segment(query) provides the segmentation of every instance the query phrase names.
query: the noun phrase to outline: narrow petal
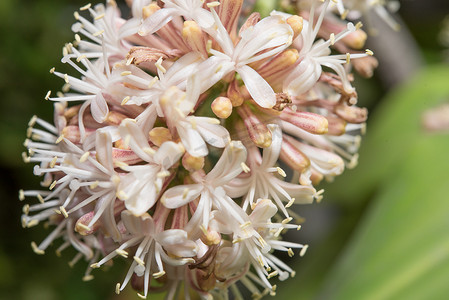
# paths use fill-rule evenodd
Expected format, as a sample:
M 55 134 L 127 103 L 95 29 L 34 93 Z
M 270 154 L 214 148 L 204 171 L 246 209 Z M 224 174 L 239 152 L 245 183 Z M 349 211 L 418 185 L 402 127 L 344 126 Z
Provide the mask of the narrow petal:
M 243 81 L 251 96 L 258 105 L 264 108 L 269 108 L 273 107 L 276 103 L 276 96 L 273 90 L 269 84 L 253 69 L 249 66 L 243 65 L 236 70 L 242 78 Z
M 190 202 L 199 196 L 202 190 L 202 185 L 198 184 L 193 184 L 191 185 L 181 185 L 173 187 L 167 190 L 164 194 L 161 199 L 162 204 L 170 209 L 174 209 L 186 204 Z

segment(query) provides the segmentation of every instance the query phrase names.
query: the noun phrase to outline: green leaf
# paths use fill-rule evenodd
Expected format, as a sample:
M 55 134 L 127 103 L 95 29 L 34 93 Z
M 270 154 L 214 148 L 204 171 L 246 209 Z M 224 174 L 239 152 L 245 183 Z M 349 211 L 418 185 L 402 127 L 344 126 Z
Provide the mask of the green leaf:
M 380 192 L 361 223 L 351 242 L 329 275 L 320 298 L 325 299 L 442 299 L 449 294 L 449 286 L 447 282 L 449 275 L 449 237 L 448 233 L 449 221 L 449 179 L 448 175 L 449 163 L 447 156 L 449 148 L 449 137 L 444 135 L 427 136 L 415 133 L 411 136 L 416 141 L 402 148 L 402 158 L 387 178 L 383 178 Z
M 347 170 L 344 175 L 339 177 L 325 189 L 340 203 L 344 201 L 349 202 L 359 201 L 371 193 L 380 182 L 394 175 L 397 165 L 401 163 L 405 153 L 419 141 L 419 137 L 424 135 L 421 123 L 421 117 L 423 111 L 449 99 L 449 70 L 447 66 L 440 65 L 426 68 L 414 77 L 411 81 L 390 93 L 369 117 L 366 137 L 363 138 L 360 153 L 359 166 L 353 170 Z

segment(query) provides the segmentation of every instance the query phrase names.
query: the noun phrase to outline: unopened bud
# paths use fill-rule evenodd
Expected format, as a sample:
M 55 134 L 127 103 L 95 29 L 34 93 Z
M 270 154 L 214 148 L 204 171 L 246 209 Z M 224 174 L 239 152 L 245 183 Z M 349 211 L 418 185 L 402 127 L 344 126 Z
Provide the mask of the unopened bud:
M 310 133 L 315 134 L 324 134 L 328 132 L 328 120 L 324 116 L 317 114 L 309 112 L 297 111 L 295 112 L 290 109 L 285 109 L 280 116 L 282 120 L 290 123 Z
M 281 146 L 280 159 L 290 167 L 294 170 L 301 173 L 308 169 L 310 165 L 310 161 L 307 156 L 295 147 L 290 141 L 291 138 L 287 136 L 283 136 L 283 141 Z
M 366 121 L 368 113 L 367 109 L 354 106 L 340 105 L 336 107 L 334 112 L 340 117 L 350 123 L 362 123 Z
M 148 5 L 143 7 L 142 10 L 142 18 L 145 19 L 152 15 L 155 12 L 161 8 L 154 2 Z
M 287 24 L 289 24 L 292 29 L 294 33 L 293 38 L 293 40 L 300 34 L 303 28 L 303 18 L 299 16 L 295 15 L 293 15 L 287 19 Z
M 348 123 L 344 120 L 338 117 L 334 116 L 327 116 L 328 124 L 328 130 L 327 134 L 337 136 L 339 136 L 345 133 L 346 129 L 346 124 Z
M 205 163 L 204 157 L 196 157 L 191 155 L 187 152 L 186 152 L 183 157 L 182 160 L 182 164 L 184 168 L 190 172 L 194 172 L 200 170 L 204 167 L 204 161 Z
M 232 104 L 233 107 L 241 106 L 242 105 L 244 101 L 244 97 L 242 95 L 240 91 L 240 88 L 237 81 L 235 80 L 233 80 L 229 85 L 227 92 L 227 96 L 230 100 Z
M 367 39 L 367 35 L 363 30 L 359 29 L 346 35 L 342 40 L 347 46 L 353 49 L 359 50 L 363 48 Z
M 378 67 L 378 60 L 373 56 L 365 56 L 367 57 L 362 57 L 357 59 L 351 60 L 352 64 L 357 72 L 358 73 L 362 76 L 366 78 L 368 78 L 372 77 L 374 69 Z
M 127 116 L 115 111 L 110 111 L 107 116 L 106 120 L 104 121 L 109 125 L 120 125 L 120 124 L 123 120 L 127 118 Z
M 224 119 L 228 118 L 231 114 L 233 105 L 230 99 L 226 97 L 218 97 L 212 102 L 211 106 L 212 110 L 217 117 Z
M 268 81 L 270 82 L 277 79 L 281 75 L 285 74 L 289 67 L 293 66 L 297 61 L 299 57 L 298 50 L 294 49 L 288 49 L 275 56 L 274 58 L 262 66 L 258 69 L 258 73 Z
M 265 148 L 270 146 L 272 141 L 272 136 L 270 131 L 266 125 L 261 121 L 259 119 L 251 110 L 247 105 L 241 105 L 237 110 L 242 119 L 247 130 L 250 138 L 258 147 Z
M 149 133 L 149 140 L 155 145 L 159 147 L 165 142 L 167 141 L 171 141 L 173 139 L 171 134 L 168 128 L 162 127 L 154 127 Z
M 184 21 L 184 25 L 182 31 L 182 37 L 185 43 L 194 51 L 198 51 L 206 57 L 208 56 L 206 46 L 206 39 L 205 35 L 202 31 L 198 24 L 194 21 Z

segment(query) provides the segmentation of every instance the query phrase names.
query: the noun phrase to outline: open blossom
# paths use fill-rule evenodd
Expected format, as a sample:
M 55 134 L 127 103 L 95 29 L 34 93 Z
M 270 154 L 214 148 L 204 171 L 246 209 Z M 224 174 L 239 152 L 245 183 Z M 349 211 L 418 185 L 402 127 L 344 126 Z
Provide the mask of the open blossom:
M 263 18 L 257 13 L 246 15 L 242 0 L 225 0 L 218 2 L 187 0 L 160 1 L 136 0 L 126 1 L 130 8 L 130 18 L 123 18 L 115 1 L 107 1 L 106 5 L 85 6 L 75 13 L 75 43 L 65 45 L 62 62 L 70 65 L 79 75 L 50 72 L 66 81 L 61 91 L 53 97 L 49 91 L 45 98 L 55 103 L 54 125 L 37 117 L 31 119 L 25 143 L 24 162 L 35 163 L 34 174 L 42 177 L 42 190 L 20 190 L 20 201 L 36 198 L 37 202 L 23 205 L 22 227 L 31 227 L 45 221 L 53 229 L 41 243 L 30 243 L 37 254 L 43 254 L 53 244 L 60 243 L 57 253 L 71 246 L 79 252 L 70 263 L 88 260 L 84 281 L 93 279 L 94 271 L 119 256 L 130 261 L 124 280 L 115 286 L 118 294 L 130 284 L 142 299 L 157 290 L 165 290 L 167 299 L 175 299 L 178 294 L 189 300 L 193 292 L 205 299 L 243 298 L 238 286 L 246 288 L 256 299 L 267 294 L 275 295 L 276 286 L 269 280 L 275 276 L 284 281 L 296 272 L 275 255 L 279 252 L 304 256 L 308 244 L 283 240 L 283 232 L 301 227 L 294 223 L 296 204 L 308 204 L 322 200 L 324 190 L 316 190 L 319 181 L 332 179 L 357 163 L 357 153 L 367 114 L 366 109 L 357 107 L 357 95 L 350 72 L 352 66 L 364 76 L 370 76 L 377 63 L 369 50 L 361 53 L 366 36 L 358 25 L 335 19 L 329 12 L 330 0 L 308 4 L 295 14 L 275 12 Z M 331 54 L 333 50 L 344 54 Z

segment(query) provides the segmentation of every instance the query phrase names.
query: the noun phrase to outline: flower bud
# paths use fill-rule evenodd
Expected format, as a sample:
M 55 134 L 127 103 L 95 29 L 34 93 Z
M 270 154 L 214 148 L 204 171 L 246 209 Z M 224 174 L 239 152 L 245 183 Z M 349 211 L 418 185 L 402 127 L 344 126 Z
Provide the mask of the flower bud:
M 218 97 L 212 102 L 211 106 L 212 110 L 217 117 L 224 119 L 228 118 L 231 114 L 233 105 L 230 99 L 226 97 Z
M 167 141 L 171 141 L 173 139 L 171 134 L 168 128 L 162 127 L 154 127 L 149 133 L 149 140 L 155 145 L 159 147 L 165 142 Z
M 271 145 L 272 139 L 271 133 L 267 126 L 262 122 L 259 119 L 251 110 L 247 105 L 241 105 L 237 110 L 242 119 L 247 130 L 250 138 L 258 147 L 265 148 L 269 147 Z

